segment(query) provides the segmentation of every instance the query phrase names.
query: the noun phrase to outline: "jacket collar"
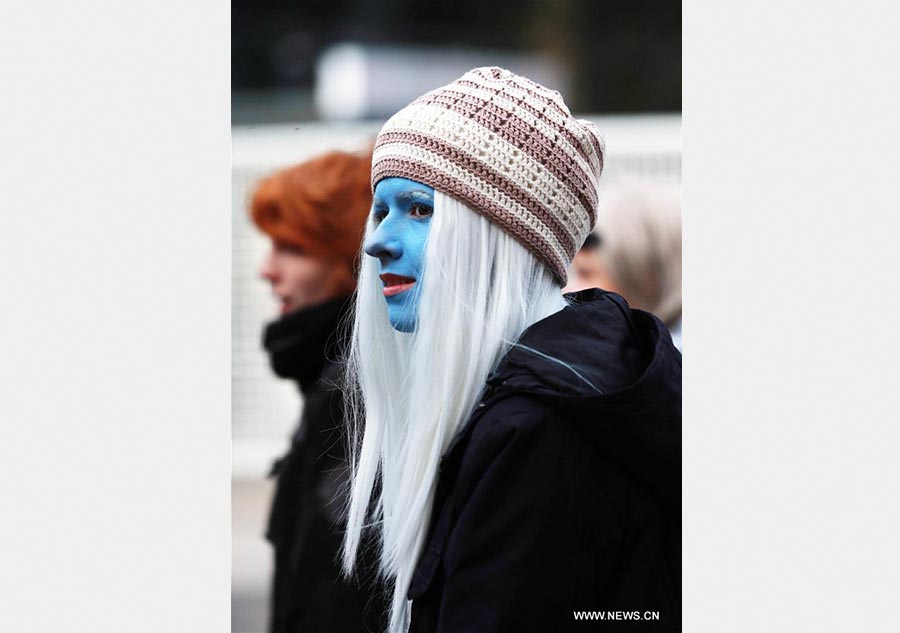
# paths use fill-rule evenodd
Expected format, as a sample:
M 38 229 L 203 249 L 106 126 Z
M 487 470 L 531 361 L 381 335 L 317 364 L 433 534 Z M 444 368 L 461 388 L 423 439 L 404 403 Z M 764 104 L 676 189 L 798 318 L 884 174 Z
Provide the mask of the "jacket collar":
M 339 330 L 352 306 L 353 297 L 346 296 L 290 313 L 266 326 L 263 336 L 263 345 L 268 353 L 272 369 L 280 377 L 297 381 L 304 392 L 316 384 L 328 361 L 335 361 L 341 349 L 342 336 Z
M 488 413 L 492 404 L 500 399 L 517 394 L 535 398 L 560 413 L 605 452 L 621 462 L 658 494 L 672 504 L 680 505 L 681 401 L 681 354 L 674 346 L 668 331 L 658 318 L 648 312 L 632 309 L 619 294 L 596 289 L 566 295 L 570 305 L 527 329 L 489 377 L 481 402 L 445 451 L 446 460 L 464 449 L 466 438 L 477 419 Z

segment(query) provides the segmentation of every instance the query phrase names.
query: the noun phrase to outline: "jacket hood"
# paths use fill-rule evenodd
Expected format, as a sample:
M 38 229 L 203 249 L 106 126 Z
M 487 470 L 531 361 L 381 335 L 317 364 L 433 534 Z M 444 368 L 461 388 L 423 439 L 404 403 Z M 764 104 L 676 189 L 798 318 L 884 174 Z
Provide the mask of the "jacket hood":
M 565 295 L 571 305 L 529 327 L 488 379 L 489 389 L 514 391 L 532 396 L 561 412 L 595 442 L 601 450 L 617 461 L 668 505 L 681 507 L 681 354 L 674 346 L 669 332 L 658 318 L 647 312 L 631 308 L 620 295 L 595 288 Z

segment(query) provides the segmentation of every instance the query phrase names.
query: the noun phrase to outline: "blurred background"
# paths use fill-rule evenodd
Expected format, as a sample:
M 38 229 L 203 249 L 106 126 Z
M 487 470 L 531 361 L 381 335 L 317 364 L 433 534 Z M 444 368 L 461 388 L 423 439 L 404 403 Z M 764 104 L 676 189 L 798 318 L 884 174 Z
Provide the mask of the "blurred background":
M 262 330 L 279 309 L 269 287 L 257 274 L 270 242 L 255 229 L 247 214 L 249 197 L 260 178 L 331 149 L 360 150 L 374 137 L 386 118 L 421 94 L 451 81 L 475 66 L 500 65 L 561 92 L 574 115 L 594 121 L 607 140 L 607 155 L 601 189 L 627 182 L 679 187 L 681 170 L 681 2 L 666 0 L 635 0 L 625 3 L 582 0 L 460 0 L 423 3 L 410 0 L 342 0 L 291 2 L 280 0 L 232 0 L 232 119 L 233 159 L 232 200 L 232 378 L 233 498 L 232 632 L 255 633 L 265 631 L 272 553 L 263 535 L 273 487 L 266 476 L 273 461 L 286 452 L 302 403 L 295 383 L 275 378 L 261 344 Z

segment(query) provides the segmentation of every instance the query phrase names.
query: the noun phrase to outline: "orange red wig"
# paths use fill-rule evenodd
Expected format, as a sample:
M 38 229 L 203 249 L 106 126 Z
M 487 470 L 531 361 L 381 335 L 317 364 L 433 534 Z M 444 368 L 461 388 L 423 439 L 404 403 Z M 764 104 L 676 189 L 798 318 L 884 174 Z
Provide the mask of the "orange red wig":
M 256 226 L 277 244 L 285 244 L 309 256 L 332 262 L 335 267 L 335 293 L 349 293 L 356 287 L 355 273 L 366 220 L 371 206 L 372 197 L 370 185 L 372 154 L 370 150 L 361 154 L 332 151 L 295 166 L 280 171 L 262 180 L 253 194 L 250 206 L 250 214 Z

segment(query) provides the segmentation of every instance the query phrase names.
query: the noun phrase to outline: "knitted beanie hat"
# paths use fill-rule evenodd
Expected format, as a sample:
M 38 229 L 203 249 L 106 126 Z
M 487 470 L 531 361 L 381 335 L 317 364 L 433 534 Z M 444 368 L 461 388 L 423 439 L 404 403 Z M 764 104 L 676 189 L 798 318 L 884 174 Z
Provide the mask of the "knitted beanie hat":
M 372 168 L 372 187 L 387 177 L 402 177 L 420 182 L 456 198 L 501 227 L 547 265 L 562 286 L 566 283 L 568 267 L 595 223 L 598 182 L 603 165 L 604 143 L 595 125 L 573 117 L 559 94 L 500 67 L 475 68 L 450 84 L 424 94 L 389 119 L 376 139 Z

